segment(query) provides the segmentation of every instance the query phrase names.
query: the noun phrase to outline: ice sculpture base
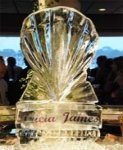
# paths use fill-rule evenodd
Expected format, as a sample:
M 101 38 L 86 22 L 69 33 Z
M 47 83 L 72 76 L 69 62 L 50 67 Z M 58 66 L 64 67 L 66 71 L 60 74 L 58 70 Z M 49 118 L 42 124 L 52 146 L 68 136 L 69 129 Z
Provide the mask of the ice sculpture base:
M 58 102 L 48 101 L 50 102 L 42 101 L 20 101 L 17 105 L 16 121 L 17 135 L 19 139 L 21 144 L 27 144 L 31 142 L 32 141 L 39 141 L 39 140 L 47 142 L 48 141 L 55 141 L 59 140 L 72 141 L 90 140 L 90 139 L 94 140 L 98 138 L 100 135 L 99 129 L 101 126 L 101 107 L 97 105 L 86 105 L 81 103 L 69 102 Z

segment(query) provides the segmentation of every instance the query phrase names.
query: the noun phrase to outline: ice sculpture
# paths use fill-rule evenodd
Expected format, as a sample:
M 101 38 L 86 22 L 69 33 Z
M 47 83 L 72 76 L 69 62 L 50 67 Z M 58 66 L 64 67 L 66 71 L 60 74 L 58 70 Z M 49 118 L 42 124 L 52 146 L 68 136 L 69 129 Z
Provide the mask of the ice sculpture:
M 90 63 L 94 55 L 97 44 L 98 39 L 98 35 L 94 26 L 91 20 L 85 16 L 75 9 L 69 7 L 61 6 L 46 8 L 46 6 L 50 6 L 49 1 L 39 1 L 39 10 L 31 14 L 24 20 L 21 31 L 21 46 L 24 54 L 26 58 L 33 70 L 33 75 L 26 89 L 17 105 L 16 123 L 17 129 L 17 135 L 19 139 L 21 144 L 28 144 L 32 141 L 41 141 L 45 142 L 52 141 L 54 142 L 58 140 L 74 141 L 78 141 L 90 139 L 94 140 L 100 136 L 99 128 L 101 127 L 101 107 L 95 104 L 98 100 L 91 85 L 87 80 L 87 70 Z

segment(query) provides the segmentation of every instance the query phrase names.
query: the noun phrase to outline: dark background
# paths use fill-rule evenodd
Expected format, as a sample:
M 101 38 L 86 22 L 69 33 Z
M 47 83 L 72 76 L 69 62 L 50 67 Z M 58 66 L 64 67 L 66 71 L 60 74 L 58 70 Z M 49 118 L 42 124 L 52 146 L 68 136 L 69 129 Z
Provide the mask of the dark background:
M 113 36 L 117 35 L 119 36 L 123 36 L 123 0 L 80 0 L 81 4 L 81 12 L 90 18 L 91 18 L 95 25 L 99 34 L 100 35 Z M 34 0 L 0 0 L 0 34 L 1 36 L 8 35 L 19 35 L 22 24 L 23 21 L 25 17 L 31 13 L 34 8 Z M 97 10 L 100 8 L 104 8 L 108 9 L 104 12 L 101 12 Z

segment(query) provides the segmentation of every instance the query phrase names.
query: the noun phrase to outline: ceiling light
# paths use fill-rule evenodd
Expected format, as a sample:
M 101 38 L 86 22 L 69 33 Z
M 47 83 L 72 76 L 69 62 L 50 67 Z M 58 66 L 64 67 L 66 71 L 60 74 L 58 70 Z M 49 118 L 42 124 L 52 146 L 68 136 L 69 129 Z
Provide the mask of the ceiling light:
M 107 10 L 105 9 L 107 8 L 99 8 L 101 9 L 97 9 L 102 12 Z

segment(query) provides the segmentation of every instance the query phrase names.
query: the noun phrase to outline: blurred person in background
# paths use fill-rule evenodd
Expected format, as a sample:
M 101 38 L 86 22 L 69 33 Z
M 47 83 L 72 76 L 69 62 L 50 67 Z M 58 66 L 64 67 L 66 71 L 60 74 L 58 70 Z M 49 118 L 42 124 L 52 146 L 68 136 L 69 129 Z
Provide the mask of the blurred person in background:
M 115 58 L 113 62 L 113 67 L 112 65 L 114 72 L 115 70 L 116 76 L 114 80 L 113 83 L 114 84 L 111 90 L 110 97 L 111 97 L 110 102 L 111 104 L 118 105 L 123 105 L 123 56 L 122 56 Z
M 96 60 L 97 66 L 97 67 L 90 70 L 90 76 L 94 78 L 93 79 L 91 82 L 93 86 L 97 96 L 99 100 L 99 104 L 103 104 L 105 103 L 104 100 L 104 93 L 103 89 L 107 78 L 110 71 L 108 65 L 107 65 L 109 60 L 108 59 L 105 55 L 100 55 L 102 56 L 97 57 L 97 62 Z
M 8 85 L 8 99 L 10 103 L 10 105 L 15 105 L 18 100 L 18 95 L 17 95 L 18 93 L 18 89 L 19 91 L 18 87 L 18 83 L 17 81 L 22 71 L 22 68 L 21 67 L 16 65 L 16 59 L 13 57 L 8 57 L 7 60 L 7 72 L 6 70 L 5 80 L 7 81 Z
M 6 79 L 8 81 L 17 81 L 17 80 L 19 76 L 22 71 L 22 68 L 21 67 L 16 65 L 16 59 L 13 57 L 8 57 L 7 60 L 7 66 Z
M 4 63 L 4 60 L 2 56 L 0 56 L 0 105 L 9 105 L 9 102 L 7 97 L 8 87 L 7 83 L 4 79 L 4 78 L 6 71 L 6 67 Z

